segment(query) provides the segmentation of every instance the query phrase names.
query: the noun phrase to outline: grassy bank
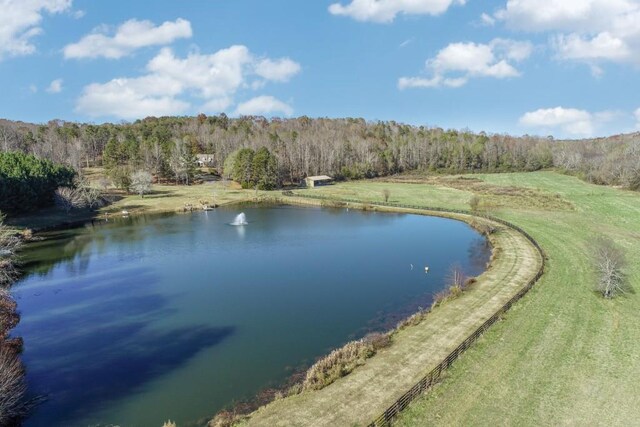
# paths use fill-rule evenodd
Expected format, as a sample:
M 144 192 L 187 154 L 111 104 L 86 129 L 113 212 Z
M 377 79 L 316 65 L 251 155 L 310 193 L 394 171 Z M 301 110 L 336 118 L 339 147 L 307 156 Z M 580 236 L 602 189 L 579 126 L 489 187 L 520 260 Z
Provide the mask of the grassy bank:
M 640 417 L 640 386 L 634 373 L 640 372 L 640 330 L 637 324 L 640 305 L 637 294 L 631 293 L 613 300 L 605 300 L 591 291 L 596 279 L 590 256 L 592 240 L 599 234 L 609 235 L 625 250 L 630 261 L 640 257 L 640 194 L 587 184 L 574 178 L 551 173 L 489 175 L 478 177 L 490 185 L 526 187 L 556 194 L 574 206 L 573 210 L 545 211 L 531 209 L 526 205 L 502 209 L 499 215 L 527 229 L 543 246 L 549 259 L 546 274 L 530 294 L 508 313 L 507 320 L 493 327 L 448 373 L 448 378 L 434 390 L 405 411 L 398 426 L 439 425 L 635 425 Z M 640 265 L 632 261 L 627 272 L 636 292 L 640 283 Z
M 183 211 L 186 206 L 190 205 L 199 210 L 201 201 L 222 205 L 247 200 L 252 200 L 256 195 L 256 191 L 239 189 L 231 185 L 220 182 L 211 182 L 189 186 L 163 185 L 153 185 L 151 193 L 144 196 L 130 194 L 109 190 L 108 196 L 114 202 L 96 211 L 73 211 L 67 213 L 57 208 L 51 208 L 30 214 L 8 219 L 7 223 L 15 227 L 30 228 L 36 230 L 71 223 L 88 221 L 92 219 L 103 218 L 107 215 L 120 215 L 124 209 L 131 215 L 138 215 L 169 212 Z M 259 191 L 258 196 L 265 193 Z
M 394 334 L 392 345 L 379 351 L 373 358 L 347 376 L 320 390 L 306 392 L 273 402 L 252 414 L 246 424 L 260 426 L 273 426 L 364 425 L 388 407 L 401 395 L 410 388 L 427 372 L 436 366 L 454 349 L 528 282 L 537 272 L 542 262 L 537 251 L 522 235 L 514 230 L 501 226 L 492 237 L 493 244 L 500 253 L 489 270 L 480 276 L 470 289 L 452 302 L 435 308 L 421 323 L 400 330 Z M 316 194 L 327 193 L 345 190 L 341 186 L 327 187 Z M 456 219 L 471 220 L 468 215 L 446 214 Z M 408 209 L 393 209 L 411 213 L 425 213 L 421 211 Z M 370 182 L 360 185 L 378 185 Z
M 391 191 L 390 201 L 455 208 L 467 205 L 474 194 L 480 196 L 480 205 L 490 209 L 492 213 L 524 228 L 543 246 L 548 257 L 546 273 L 538 285 L 506 315 L 506 321 L 497 324 L 450 369 L 442 383 L 404 412 L 397 424 L 405 426 L 448 425 L 634 425 L 640 417 L 640 386 L 633 373 L 640 372 L 640 328 L 636 327 L 640 305 L 637 294 L 631 293 L 613 300 L 604 300 L 592 291 L 596 279 L 590 255 L 593 238 L 601 234 L 609 235 L 626 251 L 629 259 L 634 260 L 640 256 L 640 194 L 631 192 L 587 184 L 575 178 L 551 172 L 471 176 L 485 184 L 480 189 L 474 184 L 464 187 L 448 178 L 403 180 L 403 183 L 374 181 L 351 183 L 315 190 L 323 194 L 382 201 L 383 189 Z M 640 265 L 631 261 L 628 272 L 631 284 L 637 292 L 640 281 Z M 518 194 L 517 187 L 528 190 Z

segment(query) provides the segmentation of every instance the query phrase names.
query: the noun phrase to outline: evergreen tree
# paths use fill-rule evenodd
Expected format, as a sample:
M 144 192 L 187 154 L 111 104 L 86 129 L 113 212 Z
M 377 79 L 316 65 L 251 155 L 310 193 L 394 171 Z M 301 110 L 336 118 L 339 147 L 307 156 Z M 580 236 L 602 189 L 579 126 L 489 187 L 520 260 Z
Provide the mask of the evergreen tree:
M 276 157 L 265 147 L 261 147 L 255 154 L 253 158 L 253 179 L 259 190 L 272 190 L 278 187 L 279 183 L 278 163 Z
M 224 162 L 223 167 L 223 177 L 226 179 L 234 179 L 234 170 L 236 159 L 240 150 L 235 150 L 228 155 Z
M 253 188 L 255 185 L 253 167 L 253 160 L 255 153 L 251 148 L 244 148 L 239 150 L 234 163 L 233 174 L 233 179 L 241 184 L 242 188 L 248 189 L 249 188 Z
M 0 210 L 10 213 L 23 212 L 52 205 L 55 190 L 59 187 L 72 187 L 76 172 L 71 168 L 56 164 L 48 160 L 38 158 L 34 156 L 16 152 L 2 152 L 0 156 Z

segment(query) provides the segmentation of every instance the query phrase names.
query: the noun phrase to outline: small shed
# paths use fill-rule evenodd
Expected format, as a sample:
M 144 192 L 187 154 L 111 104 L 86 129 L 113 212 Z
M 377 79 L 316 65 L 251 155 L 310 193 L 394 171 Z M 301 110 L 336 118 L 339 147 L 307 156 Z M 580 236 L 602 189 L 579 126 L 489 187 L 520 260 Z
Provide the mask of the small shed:
M 305 178 L 305 182 L 307 187 L 310 188 L 332 184 L 335 181 L 332 177 L 324 175 L 319 175 L 321 176 L 312 176 Z
M 212 166 L 214 163 L 214 155 L 212 154 L 197 154 L 196 157 L 196 163 L 197 163 L 199 167 Z

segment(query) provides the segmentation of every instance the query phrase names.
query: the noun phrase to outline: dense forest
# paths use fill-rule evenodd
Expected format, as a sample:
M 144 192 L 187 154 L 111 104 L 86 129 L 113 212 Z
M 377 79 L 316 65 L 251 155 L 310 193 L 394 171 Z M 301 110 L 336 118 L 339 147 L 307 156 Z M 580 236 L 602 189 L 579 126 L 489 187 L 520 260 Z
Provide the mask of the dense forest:
M 244 186 L 274 187 L 281 184 L 298 183 L 307 175 L 330 174 L 339 179 L 356 179 L 390 175 L 408 171 L 475 172 L 532 171 L 553 167 L 575 174 L 591 182 L 640 189 L 640 133 L 591 140 L 563 141 L 539 137 L 477 133 L 388 122 L 371 122 L 355 118 L 335 119 L 302 117 L 291 119 L 266 119 L 262 117 L 244 117 L 233 119 L 224 115 L 208 116 L 202 115 L 195 117 L 151 117 L 131 123 L 94 125 L 55 121 L 40 125 L 0 120 L 0 151 L 20 151 L 70 166 L 79 171 L 86 166 L 104 166 L 115 185 L 126 189 L 130 175 L 139 170 L 149 171 L 157 180 L 189 183 L 195 172 L 196 154 L 212 154 L 211 171 L 242 182 Z M 262 170 L 254 176 L 247 170 L 243 177 L 239 162 Z

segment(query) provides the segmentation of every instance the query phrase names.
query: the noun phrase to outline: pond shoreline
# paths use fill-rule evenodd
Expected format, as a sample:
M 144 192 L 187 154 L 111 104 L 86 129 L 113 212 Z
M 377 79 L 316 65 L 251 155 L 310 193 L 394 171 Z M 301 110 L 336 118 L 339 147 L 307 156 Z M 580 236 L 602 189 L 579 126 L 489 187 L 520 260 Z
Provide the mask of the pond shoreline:
M 248 418 L 243 414 L 236 419 L 212 419 L 210 426 L 224 425 L 228 421 L 232 424 L 239 421 L 251 425 L 286 425 L 294 420 L 301 425 L 318 425 L 353 424 L 369 423 L 372 419 L 359 418 L 362 414 L 355 415 L 349 410 L 345 413 L 339 414 L 326 410 L 318 411 L 319 408 L 311 408 L 314 397 L 331 388 L 331 384 L 322 390 L 295 394 L 275 401 L 249 414 Z M 441 209 L 433 209 L 416 207 L 384 206 L 365 202 L 347 201 L 349 207 L 385 212 L 406 213 L 447 218 L 461 221 L 471 225 L 475 218 L 498 224 L 523 238 L 523 243 L 533 248 L 539 267 L 531 270 L 531 276 L 526 285 L 516 296 L 524 295 L 530 286 L 538 280 L 544 270 L 544 255 L 538 244 L 527 233 L 515 226 L 499 219 L 476 216 L 470 212 Z M 504 261 L 500 255 L 505 252 L 505 243 L 493 234 L 487 237 L 491 242 L 493 254 L 486 271 L 480 276 L 480 280 L 486 278 L 487 273 L 491 273 L 494 265 Z M 345 201 L 338 198 L 302 198 L 290 197 L 281 198 L 289 203 L 322 206 L 323 200 L 330 202 L 339 203 L 339 207 L 344 207 Z M 409 329 L 420 328 L 422 320 L 433 311 L 429 309 L 415 314 L 408 319 Z M 395 404 L 386 410 L 381 406 L 379 411 L 384 413 L 382 417 L 384 426 L 388 421 L 387 411 L 395 407 L 388 417 L 394 417 L 400 407 Z M 367 363 L 340 381 L 340 385 L 348 389 L 346 385 L 354 373 L 360 373 L 367 365 Z M 318 399 L 321 407 L 328 400 L 326 394 Z M 371 412 L 370 403 L 365 403 L 365 411 Z M 402 408 L 410 402 L 403 396 Z M 493 313 L 493 320 L 504 307 Z M 392 334 L 404 329 L 400 327 L 391 331 Z M 422 393 L 423 387 L 420 392 L 411 396 L 411 400 Z M 455 301 L 444 308 L 450 308 L 456 305 Z M 356 395 L 356 391 L 352 390 L 346 394 Z M 377 391 L 387 393 L 386 389 L 382 388 Z M 418 317 L 417 322 L 411 321 L 413 317 Z M 510 249 L 518 250 L 518 245 Z M 315 416 L 308 417 L 315 412 Z
M 473 226 L 474 216 L 455 212 L 433 211 L 421 209 L 408 211 L 404 207 L 384 206 L 367 203 L 350 203 L 346 206 L 356 209 L 386 212 L 405 213 L 439 217 L 457 220 Z M 262 195 L 261 197 L 252 199 L 241 199 L 228 202 L 223 205 L 230 206 L 245 203 L 271 203 L 295 206 L 310 206 L 343 208 L 345 205 L 333 206 L 325 201 L 306 197 L 271 195 Z M 86 224 L 105 221 L 98 214 L 88 218 L 71 222 L 64 222 L 39 229 L 39 232 L 80 227 Z M 167 209 L 159 211 L 133 213 L 129 216 L 149 215 L 175 213 L 182 213 L 177 209 Z M 492 247 L 492 254 L 491 261 L 487 267 L 486 271 L 490 270 L 496 257 L 495 242 L 490 236 L 486 236 Z M 264 393 L 260 393 L 256 398 L 256 402 L 263 406 L 266 402 Z M 255 405 L 242 404 L 244 411 L 257 409 Z M 273 389 L 272 397 L 278 397 L 283 393 L 277 389 Z M 413 318 L 416 314 L 423 315 L 431 310 L 422 310 L 408 318 Z M 396 332 L 397 328 L 393 328 L 387 333 L 392 334 Z M 292 381 L 286 381 L 287 386 L 296 383 Z M 299 373 L 293 377 L 301 378 Z M 475 227 L 477 231 L 482 232 Z M 338 199 L 334 200 L 339 203 Z

